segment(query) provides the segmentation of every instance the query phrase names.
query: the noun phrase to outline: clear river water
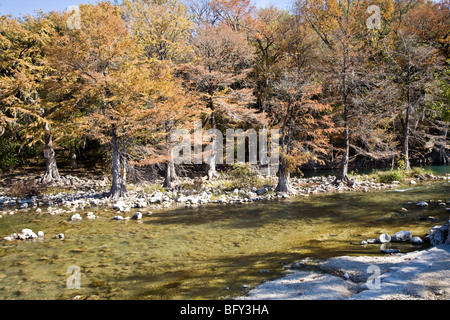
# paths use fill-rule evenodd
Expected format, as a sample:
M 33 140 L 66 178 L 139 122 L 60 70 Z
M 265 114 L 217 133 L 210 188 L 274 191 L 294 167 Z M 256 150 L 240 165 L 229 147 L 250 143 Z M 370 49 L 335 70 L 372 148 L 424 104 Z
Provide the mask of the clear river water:
M 376 238 L 382 233 L 393 235 L 396 231 L 407 230 L 424 239 L 430 228 L 450 220 L 450 212 L 438 203 L 443 200 L 450 208 L 450 181 L 428 181 L 413 185 L 401 185 L 393 189 L 366 193 L 352 192 L 313 195 L 288 199 L 230 205 L 214 204 L 188 208 L 182 207 L 154 213 L 140 221 L 116 221 L 111 219 L 116 213 L 111 209 L 100 208 L 96 210 L 89 208 L 77 211 L 84 217 L 87 211 L 93 211 L 99 218 L 94 220 L 70 221 L 71 213 L 56 215 L 36 214 L 35 209 L 19 210 L 12 215 L 6 214 L 0 220 L 0 238 L 25 228 L 45 232 L 44 238 L 17 242 L 0 242 L 0 299 L 70 299 L 74 297 L 108 299 L 224 299 L 239 295 L 264 281 L 279 277 L 283 274 L 283 266 L 307 257 L 324 258 L 343 255 L 380 255 L 380 244 L 360 245 L 361 240 Z M 392 243 L 391 248 L 404 252 L 425 249 L 426 245 L 420 246 Z M 436 174 L 450 173 L 450 166 L 433 168 Z M 421 201 L 428 201 L 430 206 L 422 208 L 415 205 Z M 80 281 L 78 286 L 69 285 L 75 275 Z M 54 238 L 57 233 L 65 233 L 65 240 Z M 419 219 L 431 216 L 434 220 Z M 130 217 L 137 209 L 127 213 Z M 75 268 L 79 273 L 72 273 Z

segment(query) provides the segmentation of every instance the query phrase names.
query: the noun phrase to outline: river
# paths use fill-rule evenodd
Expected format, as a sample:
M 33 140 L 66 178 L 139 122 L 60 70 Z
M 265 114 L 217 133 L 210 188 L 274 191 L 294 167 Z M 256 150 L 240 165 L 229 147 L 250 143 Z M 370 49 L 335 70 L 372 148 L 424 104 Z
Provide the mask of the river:
M 261 202 L 227 205 L 218 204 L 156 212 L 140 221 L 113 221 L 114 211 L 103 208 L 93 211 L 99 218 L 95 220 L 69 221 L 71 214 L 51 215 L 37 215 L 34 209 L 19 210 L 13 215 L 4 215 L 0 220 L 0 238 L 27 227 L 36 232 L 42 230 L 45 234 L 43 239 L 0 243 L 0 299 L 71 299 L 76 296 L 105 299 L 224 299 L 239 295 L 264 281 L 283 275 L 283 266 L 307 257 L 325 258 L 343 255 L 380 255 L 380 244 L 360 245 L 361 240 L 376 238 L 382 233 L 392 234 L 401 230 L 408 230 L 423 238 L 431 227 L 442 224 L 450 219 L 450 214 L 439 202 L 450 204 L 450 182 L 431 181 L 413 185 L 402 185 L 394 189 L 364 193 L 336 193 Z M 393 242 L 392 247 L 405 252 L 427 248 Z M 449 167 L 439 167 L 435 173 L 450 173 Z M 430 206 L 422 208 L 415 205 L 420 201 L 428 201 Z M 66 235 L 64 240 L 56 239 L 55 235 L 62 232 Z M 93 209 L 78 211 L 82 216 Z M 435 220 L 420 220 L 431 215 Z

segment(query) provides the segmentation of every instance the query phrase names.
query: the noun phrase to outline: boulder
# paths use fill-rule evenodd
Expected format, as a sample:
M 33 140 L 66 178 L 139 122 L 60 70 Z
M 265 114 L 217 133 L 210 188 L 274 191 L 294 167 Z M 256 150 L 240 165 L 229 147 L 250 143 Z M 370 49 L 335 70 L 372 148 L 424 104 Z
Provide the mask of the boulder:
M 18 239 L 22 240 L 31 239 L 35 239 L 39 237 L 30 229 L 22 229 L 21 233 L 20 234 L 16 234 L 15 238 Z
M 141 220 L 143 215 L 141 214 L 143 213 L 137 212 L 133 215 L 132 219 L 137 220 Z
M 412 243 L 413 244 L 418 245 L 423 244 L 423 240 L 419 237 L 413 237 L 411 241 Z
M 429 240 L 432 245 L 437 246 L 435 245 L 446 244 L 450 244 L 449 228 L 450 222 L 450 221 L 445 224 L 441 226 L 436 226 L 431 229 L 430 228 L 429 236 Z
M 395 242 L 404 242 L 411 241 L 412 237 L 412 235 L 410 231 L 406 231 L 404 230 L 396 233 L 392 236 L 391 240 Z
M 387 243 L 391 241 L 391 236 L 385 233 L 381 234 L 378 238 L 378 241 L 381 243 Z
M 256 190 L 256 194 L 260 196 L 265 194 L 267 191 L 267 189 L 265 188 L 260 189 Z

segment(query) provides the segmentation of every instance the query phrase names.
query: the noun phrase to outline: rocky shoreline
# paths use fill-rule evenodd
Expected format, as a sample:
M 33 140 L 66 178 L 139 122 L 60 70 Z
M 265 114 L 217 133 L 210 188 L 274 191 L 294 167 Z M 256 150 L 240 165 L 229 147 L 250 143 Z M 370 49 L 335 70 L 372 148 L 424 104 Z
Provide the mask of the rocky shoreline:
M 108 180 L 104 176 L 96 179 L 78 177 L 67 175 L 51 185 L 57 192 L 40 196 L 22 197 L 14 197 L 7 194 L 8 189 L 4 187 L 0 189 L 0 217 L 14 214 L 18 211 L 52 215 L 68 214 L 71 221 L 87 219 L 92 220 L 98 218 L 91 212 L 101 208 L 112 212 L 111 219 L 116 220 L 142 219 L 146 215 L 151 215 L 154 210 L 167 210 L 181 206 L 188 207 L 212 204 L 235 204 L 242 205 L 248 203 L 281 199 L 286 199 L 292 197 L 307 197 L 312 194 L 343 192 L 365 192 L 395 188 L 402 184 L 397 180 L 390 183 L 378 183 L 373 179 L 369 180 L 367 176 L 359 176 L 354 178 L 351 185 L 341 184 L 335 184 L 335 176 L 319 176 L 307 178 L 291 178 L 291 193 L 275 193 L 276 177 L 272 177 L 272 181 L 260 188 L 227 188 L 228 182 L 225 178 L 212 181 L 203 180 L 201 184 L 201 190 L 165 190 L 161 188 L 154 190 L 148 190 L 148 184 L 132 185 L 127 197 L 116 199 L 111 199 L 106 191 L 108 184 Z M 409 185 L 415 185 L 417 180 L 422 181 L 431 180 L 450 181 L 450 175 L 444 176 L 435 176 L 431 174 L 426 174 L 409 179 L 402 183 Z M 391 241 L 391 236 L 383 234 L 377 239 L 362 240 L 361 244 L 382 243 L 381 252 L 388 253 L 396 253 L 395 249 L 382 248 Z M 25 232 L 13 234 L 2 239 L 7 241 L 16 240 L 33 239 L 39 236 L 25 228 Z M 392 241 L 410 241 L 414 244 L 421 244 L 424 240 L 410 235 L 397 234 L 392 236 Z M 179 181 L 180 185 L 192 183 L 191 179 L 186 179 Z M 417 206 L 429 206 L 425 201 L 419 201 Z M 92 210 L 82 216 L 78 211 Z M 58 234 L 56 238 L 64 239 L 64 234 Z M 71 193 L 65 190 L 78 190 Z
M 156 188 L 156 190 L 148 191 L 147 185 L 132 185 L 132 190 L 128 192 L 127 197 L 114 200 L 108 197 L 106 190 L 109 182 L 107 178 L 103 177 L 95 179 L 78 177 L 67 175 L 62 177 L 60 181 L 54 183 L 50 186 L 59 191 L 54 193 L 28 197 L 15 197 L 8 194 L 8 188 L 4 186 L 0 189 L 0 215 L 11 213 L 11 210 L 47 207 L 48 214 L 56 214 L 66 212 L 62 207 L 66 206 L 81 210 L 92 207 L 108 207 L 121 212 L 128 212 L 133 208 L 142 208 L 163 209 L 175 206 L 193 206 L 211 204 L 241 204 L 258 201 L 288 198 L 294 196 L 301 196 L 306 197 L 312 194 L 340 192 L 366 192 L 399 187 L 400 182 L 396 181 L 389 183 L 379 183 L 372 179 L 361 177 L 352 180 L 352 185 L 340 184 L 334 184 L 335 176 L 320 176 L 308 178 L 291 178 L 291 184 L 292 192 L 288 193 L 275 192 L 276 178 L 273 176 L 271 183 L 267 184 L 260 188 L 234 188 L 230 190 L 223 186 L 227 185 L 227 179 L 219 179 L 212 182 L 203 179 L 201 191 L 193 189 L 187 190 L 169 190 L 165 191 L 161 188 Z M 435 176 L 431 174 L 416 176 L 417 180 L 450 180 L 450 175 L 444 176 Z M 416 184 L 415 179 L 408 179 L 405 184 Z M 187 178 L 180 181 L 180 184 L 193 182 Z

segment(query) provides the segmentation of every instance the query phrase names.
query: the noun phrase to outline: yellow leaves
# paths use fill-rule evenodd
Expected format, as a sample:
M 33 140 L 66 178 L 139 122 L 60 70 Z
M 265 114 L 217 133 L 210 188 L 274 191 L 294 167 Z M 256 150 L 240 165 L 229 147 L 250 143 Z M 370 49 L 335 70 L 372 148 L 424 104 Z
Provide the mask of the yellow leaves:
M 163 60 L 177 61 L 182 59 L 184 55 L 188 54 L 189 48 L 187 43 L 187 39 L 193 26 L 187 15 L 187 10 L 183 3 L 177 0 L 152 1 L 132 0 L 128 0 L 124 2 L 124 14 L 126 15 L 134 37 L 143 49 L 147 57 Z

